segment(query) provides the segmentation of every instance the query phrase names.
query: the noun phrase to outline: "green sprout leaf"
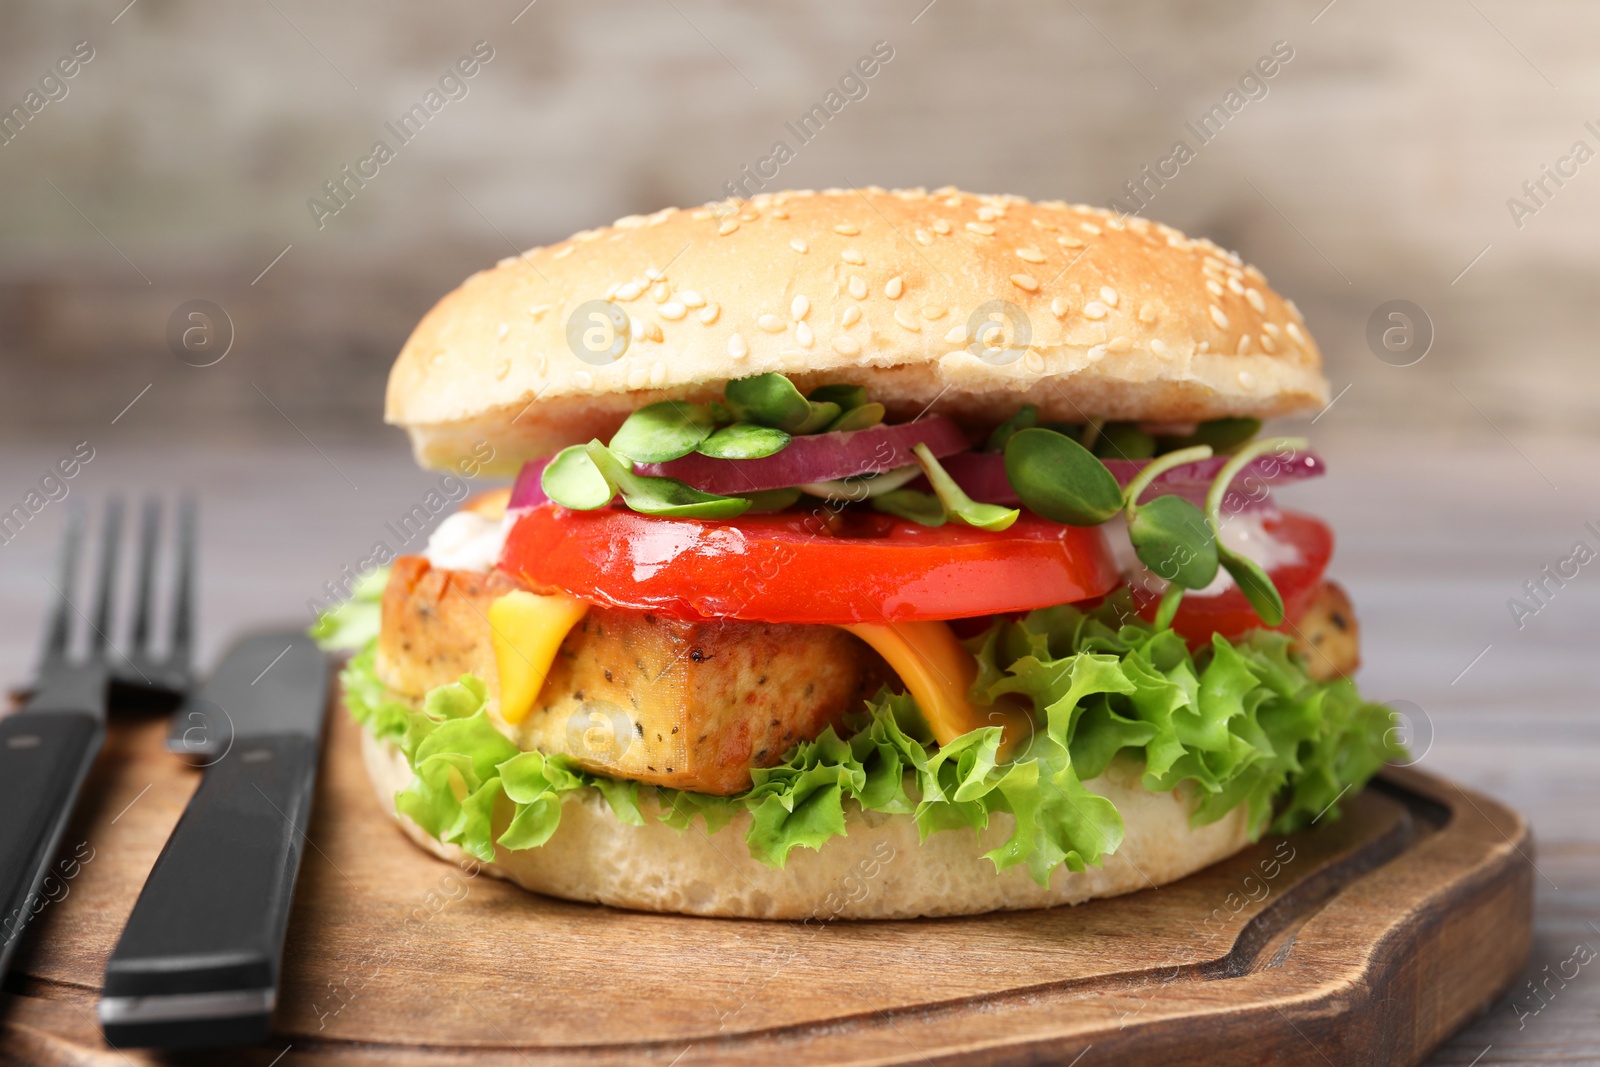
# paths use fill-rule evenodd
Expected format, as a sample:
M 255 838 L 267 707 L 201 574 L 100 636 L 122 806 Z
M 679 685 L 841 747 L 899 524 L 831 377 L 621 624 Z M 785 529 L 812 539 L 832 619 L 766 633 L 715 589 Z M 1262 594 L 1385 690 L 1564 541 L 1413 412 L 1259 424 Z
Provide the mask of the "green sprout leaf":
M 645 406 L 633 412 L 624 422 L 613 437 L 609 446 L 612 451 L 638 462 L 651 463 L 665 462 L 692 453 L 716 428 L 708 406 L 669 400 Z
M 931 527 L 943 526 L 949 519 L 943 506 L 935 495 L 909 489 L 897 489 L 871 499 L 871 506 L 876 510 Z
M 913 451 L 940 504 L 949 517 L 973 527 L 997 532 L 1010 528 L 1021 514 L 1019 510 L 973 501 L 944 469 L 924 443 L 913 446 Z
M 692 518 L 732 518 L 745 512 L 751 505 L 750 501 L 740 497 L 727 497 L 701 492 L 676 479 L 635 475 L 630 464 L 623 463 L 597 440 L 592 440 L 585 448 L 588 457 L 608 482 L 620 490 L 628 507 L 637 513 L 667 517 Z
M 1247 417 L 1228 417 L 1201 422 L 1193 434 L 1179 438 L 1164 438 L 1162 444 L 1168 448 L 1179 448 L 1199 444 L 1209 445 L 1217 454 L 1227 454 L 1252 440 L 1260 432 L 1261 420 Z
M 574 445 L 561 450 L 546 467 L 541 476 L 541 486 L 546 495 L 556 503 L 573 510 L 592 510 L 608 505 L 616 494 L 616 487 L 602 473 L 591 458 L 584 445 Z
M 1175 585 L 1199 590 L 1210 584 L 1217 574 L 1219 562 L 1216 540 L 1203 512 L 1193 504 L 1179 496 L 1168 495 L 1158 497 L 1132 511 L 1128 524 L 1128 534 L 1138 557 L 1151 571 Z
M 886 410 L 883 404 L 872 402 L 848 409 L 826 428 L 827 432 L 844 432 L 868 429 L 883 422 Z
M 775 454 L 787 446 L 791 439 L 791 435 L 781 430 L 752 423 L 735 423 L 717 430 L 700 442 L 696 450 L 702 454 L 716 458 L 729 459 L 756 459 Z
M 1005 445 L 1005 467 L 1010 482 L 1026 507 L 1044 517 L 1059 523 L 1078 526 L 1099 525 L 1115 515 L 1123 506 L 1122 490 L 1109 470 L 1082 445 L 1055 431 L 1041 427 L 1018 430 Z
M 796 425 L 784 428 L 794 435 L 806 435 L 821 432 L 830 428 L 830 424 L 838 420 L 842 412 L 838 404 L 829 402 L 811 404 L 809 414 Z
M 1254 561 L 1218 544 L 1218 554 L 1221 565 L 1227 570 L 1263 622 L 1270 626 L 1281 625 L 1285 616 L 1285 608 L 1281 595 L 1265 571 Z
M 749 501 L 748 514 L 764 514 L 782 511 L 796 503 L 802 494 L 799 488 L 789 487 L 741 494 L 739 498 Z
M 1153 457 L 1156 453 L 1157 444 L 1155 438 L 1139 429 L 1133 423 L 1120 422 L 1105 424 L 1094 444 L 1093 451 L 1096 456 L 1109 459 L 1141 460 Z
M 863 386 L 844 384 L 830 384 L 818 387 L 809 394 L 808 399 L 815 403 L 834 403 L 845 413 L 869 403 L 867 391 Z
M 1028 404 L 1023 406 L 1007 420 L 999 425 L 991 434 L 986 444 L 986 450 L 992 452 L 1004 452 L 1006 446 L 1014 435 L 1021 430 L 1031 428 L 1038 424 L 1038 411 L 1036 406 Z

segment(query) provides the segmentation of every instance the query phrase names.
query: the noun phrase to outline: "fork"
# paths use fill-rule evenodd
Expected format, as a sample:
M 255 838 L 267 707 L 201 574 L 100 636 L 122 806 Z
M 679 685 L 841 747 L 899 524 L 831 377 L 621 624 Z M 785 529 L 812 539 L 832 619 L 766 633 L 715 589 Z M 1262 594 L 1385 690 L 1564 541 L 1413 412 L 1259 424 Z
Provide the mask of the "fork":
M 163 657 L 153 654 L 150 641 L 160 510 L 158 501 L 146 500 L 139 549 L 131 651 L 124 655 L 110 640 L 124 506 L 120 499 L 112 498 L 105 509 L 94 608 L 88 622 L 87 652 L 81 659 L 71 656 L 74 617 L 82 614 L 74 602 L 83 539 L 84 513 L 82 507 L 69 507 L 54 583 L 55 597 L 32 693 L 19 711 L 0 719 L 0 886 L 0 977 L 4 974 L 29 920 L 43 907 L 40 892 L 86 776 L 104 742 L 110 684 L 113 680 L 159 694 L 173 694 L 187 688 L 193 630 L 194 504 L 186 500 L 180 505 L 178 557 L 173 576 L 173 603 L 169 649 Z

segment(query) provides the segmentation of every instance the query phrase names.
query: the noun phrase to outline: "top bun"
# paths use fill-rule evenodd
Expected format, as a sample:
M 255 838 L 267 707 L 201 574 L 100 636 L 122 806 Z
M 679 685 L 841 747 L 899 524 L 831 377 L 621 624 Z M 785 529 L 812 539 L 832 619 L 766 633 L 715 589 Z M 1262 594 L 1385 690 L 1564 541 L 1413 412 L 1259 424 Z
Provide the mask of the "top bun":
M 995 422 L 1031 402 L 1045 421 L 1127 420 L 1182 422 L 1233 415 L 1276 416 L 1322 405 L 1328 396 L 1319 353 L 1297 309 L 1235 254 L 1160 224 L 1087 206 L 956 191 L 797 190 L 631 217 L 501 261 L 441 299 L 412 333 L 389 376 L 385 420 L 405 427 L 424 466 L 447 467 L 485 441 L 496 450 L 490 471 L 511 471 L 527 460 L 592 437 L 606 438 L 635 407 L 669 397 L 703 400 L 719 395 L 725 380 L 770 371 L 786 373 L 804 390 L 827 381 L 861 384 L 897 417 L 912 417 L 929 406 L 965 422 Z M 627 347 L 616 360 L 582 349 L 581 333 L 599 322 L 574 313 L 588 301 L 608 301 L 629 316 Z M 991 317 L 1008 325 L 988 349 L 968 328 Z M 602 325 L 591 341 L 609 340 Z

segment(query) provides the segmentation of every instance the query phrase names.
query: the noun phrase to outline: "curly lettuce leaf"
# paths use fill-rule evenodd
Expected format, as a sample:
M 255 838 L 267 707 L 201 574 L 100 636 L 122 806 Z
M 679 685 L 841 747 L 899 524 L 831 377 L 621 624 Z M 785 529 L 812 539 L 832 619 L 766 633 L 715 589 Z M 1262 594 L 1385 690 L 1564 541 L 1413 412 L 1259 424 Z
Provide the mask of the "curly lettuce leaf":
M 979 668 L 971 696 L 982 704 L 1004 698 L 1031 703 L 1039 729 L 1009 761 L 1000 761 L 1001 729 L 981 727 L 939 747 L 910 696 L 882 692 L 841 726 L 796 746 L 778 766 L 753 770 L 751 788 L 730 798 L 648 786 L 587 772 L 566 756 L 520 751 L 487 717 L 484 685 L 470 676 L 430 692 L 419 709 L 393 698 L 376 679 L 372 645 L 350 660 L 342 676 L 351 713 L 377 737 L 398 743 L 414 775 L 395 803 L 425 831 L 488 861 L 499 848 L 538 848 L 557 831 L 566 797 L 597 789 L 620 820 L 639 826 L 652 817 L 682 831 L 713 833 L 748 812 L 746 842 L 753 857 L 780 869 L 796 848 L 818 849 L 846 832 L 851 808 L 913 816 L 922 838 L 945 831 L 983 831 L 997 812 L 1011 816 L 1009 836 L 986 854 L 998 871 L 1021 865 L 1042 885 L 1059 866 L 1080 872 L 1120 848 L 1125 826 L 1113 803 L 1085 786 L 1121 757 L 1139 769 L 1144 787 L 1157 793 L 1184 787 L 1194 796 L 1193 824 L 1206 824 L 1245 804 L 1252 833 L 1288 832 L 1337 813 L 1336 801 L 1399 755 L 1390 709 L 1362 699 L 1349 680 L 1314 681 L 1281 633 L 1258 631 L 1191 651 L 1174 631 L 1152 629 L 1115 597 L 1095 609 L 1056 607 L 998 624 L 969 644 Z M 511 819 L 497 836 L 491 826 L 500 798 L 511 805 Z

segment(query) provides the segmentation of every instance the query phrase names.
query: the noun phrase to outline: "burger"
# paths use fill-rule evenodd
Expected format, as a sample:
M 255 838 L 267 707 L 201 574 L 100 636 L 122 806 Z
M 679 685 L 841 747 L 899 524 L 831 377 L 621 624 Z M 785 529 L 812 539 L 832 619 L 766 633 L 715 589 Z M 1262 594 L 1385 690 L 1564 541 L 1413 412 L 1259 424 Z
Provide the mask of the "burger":
M 1262 433 L 1262 421 L 1327 403 L 1319 353 L 1298 311 L 1234 253 L 1140 217 L 1021 197 L 874 188 L 786 192 L 628 218 L 501 261 L 442 299 L 416 327 L 389 376 L 385 418 L 406 430 L 423 467 L 484 470 L 511 480 L 437 522 L 421 555 L 400 556 L 317 626 L 324 638 L 362 643 L 342 674 L 378 799 L 420 847 L 551 896 L 651 911 L 768 919 L 901 918 L 1055 906 L 1160 886 L 1231 855 L 1265 833 L 1287 833 L 1328 818 L 1397 751 L 1392 712 L 1357 693 L 1358 626 L 1345 593 L 1326 577 L 1334 539 L 1323 520 L 1278 506 L 1279 491 L 1325 470 L 1306 439 Z

